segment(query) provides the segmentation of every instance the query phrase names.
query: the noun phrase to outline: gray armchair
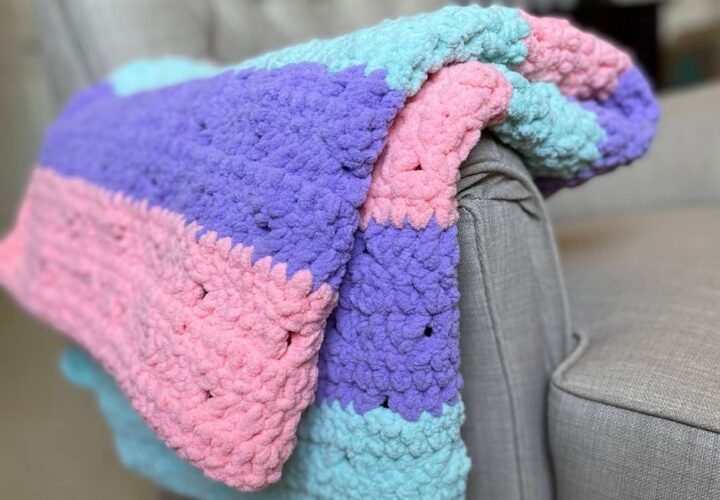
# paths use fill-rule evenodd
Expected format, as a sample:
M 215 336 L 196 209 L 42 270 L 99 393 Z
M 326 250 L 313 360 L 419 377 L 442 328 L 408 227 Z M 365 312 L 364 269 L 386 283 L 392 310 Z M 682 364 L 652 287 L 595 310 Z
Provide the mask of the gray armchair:
M 654 150 L 641 164 L 592 182 L 576 191 L 560 194 L 550 202 L 550 211 L 560 224 L 556 230 L 567 286 L 563 283 L 556 244 L 546 207 L 519 158 L 488 136 L 479 143 L 465 163 L 459 185 L 461 264 L 460 268 L 462 349 L 467 421 L 463 431 L 473 459 L 467 498 L 540 500 L 651 499 L 720 499 L 720 286 L 720 166 L 711 139 L 720 111 L 720 88 L 714 86 L 664 100 L 664 118 Z M 104 76 L 113 67 L 131 58 L 173 54 L 210 58 L 226 64 L 289 43 L 348 31 L 384 18 L 436 8 L 446 2 L 439 0 L 385 2 L 313 1 L 152 0 L 36 0 L 36 12 L 47 58 L 51 84 L 60 103 L 74 90 Z

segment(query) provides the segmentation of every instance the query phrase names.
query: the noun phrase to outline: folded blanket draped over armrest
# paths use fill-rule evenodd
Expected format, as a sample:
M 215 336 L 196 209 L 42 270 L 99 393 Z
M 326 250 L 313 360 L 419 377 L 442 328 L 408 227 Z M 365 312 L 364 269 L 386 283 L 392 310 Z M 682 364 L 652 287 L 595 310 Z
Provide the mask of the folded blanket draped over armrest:
M 14 228 L 0 246 L 0 280 L 27 309 L 51 323 L 90 354 L 70 353 L 62 366 L 70 378 L 96 391 L 105 404 L 123 455 L 133 467 L 181 493 L 232 498 L 273 485 L 261 494 L 279 498 L 390 496 L 425 498 L 461 498 L 470 464 L 459 432 L 463 419 L 459 367 L 456 211 L 455 190 L 459 167 L 486 127 L 521 155 L 545 194 L 578 184 L 643 155 L 652 138 L 659 111 L 647 81 L 624 52 L 559 20 L 535 18 L 515 9 L 470 6 L 394 20 L 332 40 L 312 41 L 229 67 L 175 58 L 130 63 L 74 97 L 50 128 Z M 140 444 L 123 452 L 123 439 Z

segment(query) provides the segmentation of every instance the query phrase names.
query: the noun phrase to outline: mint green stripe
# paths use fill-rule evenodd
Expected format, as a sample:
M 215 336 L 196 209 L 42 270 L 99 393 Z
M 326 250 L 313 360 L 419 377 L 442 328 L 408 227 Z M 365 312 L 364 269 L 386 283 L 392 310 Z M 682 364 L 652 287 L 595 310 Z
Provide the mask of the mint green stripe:
M 377 70 L 387 71 L 386 81 L 392 89 L 404 90 L 410 95 L 415 94 L 430 73 L 453 61 L 475 60 L 506 65 L 519 64 L 526 57 L 526 47 L 522 41 L 529 33 L 530 28 L 520 15 L 518 10 L 499 6 L 483 8 L 474 5 L 466 7 L 451 6 L 431 13 L 385 21 L 378 25 L 330 40 L 315 40 L 263 55 L 227 68 L 215 68 L 207 64 L 179 58 L 160 59 L 155 68 L 152 61 L 140 61 L 124 66 L 107 78 L 119 95 L 126 95 L 192 79 L 211 76 L 225 69 L 276 68 L 295 63 L 314 62 L 323 64 L 331 71 L 340 71 L 352 66 L 364 65 L 366 74 Z
M 522 156 L 525 164 L 534 176 L 547 176 L 570 177 L 588 164 L 601 156 L 598 146 L 605 137 L 605 132 L 597 123 L 595 114 L 583 108 L 577 102 L 568 100 L 555 85 L 543 82 L 530 82 L 521 75 L 497 64 L 495 68 L 504 75 L 514 89 L 505 120 L 501 123 L 490 128 L 502 142 L 509 146 Z
M 180 57 L 167 57 L 158 59 L 139 59 L 120 66 L 109 75 L 107 80 L 112 86 L 116 94 L 126 96 L 140 92 L 159 88 L 192 80 L 211 77 L 218 73 L 220 69 L 209 62 Z
M 338 71 L 353 66 L 364 65 L 367 73 L 377 70 L 385 70 L 387 74 L 386 80 L 391 88 L 405 90 L 410 95 L 417 92 L 429 73 L 436 71 L 448 63 L 472 60 L 507 65 L 520 64 L 526 56 L 526 48 L 522 40 L 530 33 L 530 28 L 517 9 L 496 6 L 485 8 L 473 5 L 467 7 L 449 6 L 431 13 L 384 21 L 378 25 L 330 40 L 317 40 L 269 53 L 242 63 L 234 67 L 243 69 L 255 67 L 275 68 L 294 63 L 311 61 L 324 64 L 332 71 Z
M 382 498 L 391 496 L 415 500 L 422 499 L 461 498 L 464 494 L 470 462 L 459 432 L 464 416 L 462 403 L 444 407 L 442 416 L 436 418 L 425 412 L 417 422 L 408 422 L 390 410 L 381 408 L 359 416 L 351 408 L 342 409 L 339 404 L 312 406 L 305 412 L 298 431 L 299 441 L 295 451 L 285 466 L 281 482 L 260 493 L 242 493 L 205 477 L 200 470 L 181 459 L 159 439 L 135 411 L 108 374 L 85 353 L 75 347 L 63 351 L 60 368 L 70 381 L 95 393 L 100 408 L 111 428 L 120 459 L 126 466 L 171 491 L 196 498 L 218 500 L 336 498 Z

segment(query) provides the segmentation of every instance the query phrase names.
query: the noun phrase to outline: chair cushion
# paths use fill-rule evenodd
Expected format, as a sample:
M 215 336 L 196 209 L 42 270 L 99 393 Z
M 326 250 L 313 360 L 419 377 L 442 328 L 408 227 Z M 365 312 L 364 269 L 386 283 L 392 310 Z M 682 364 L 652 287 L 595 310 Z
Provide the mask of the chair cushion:
M 605 219 L 562 227 L 557 232 L 567 280 L 567 287 L 576 326 L 583 330 L 577 350 L 554 374 L 550 398 L 550 435 L 559 499 L 720 499 L 720 327 L 720 232 L 717 221 L 720 216 L 720 206 L 704 206 L 650 215 Z

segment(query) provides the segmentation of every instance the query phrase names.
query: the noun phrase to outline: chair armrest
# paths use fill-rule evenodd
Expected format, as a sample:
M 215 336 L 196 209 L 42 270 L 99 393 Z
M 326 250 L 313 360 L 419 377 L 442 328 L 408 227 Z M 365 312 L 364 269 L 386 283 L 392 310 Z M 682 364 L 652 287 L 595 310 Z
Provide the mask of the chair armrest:
M 468 498 L 553 499 L 553 489 L 549 455 L 546 440 L 546 395 L 551 373 L 564 358 L 568 348 L 569 328 L 568 311 L 554 241 L 542 199 L 520 159 L 514 153 L 487 136 L 473 150 L 461 169 L 458 197 L 460 217 L 458 227 L 461 256 L 459 271 L 461 298 L 461 369 L 465 383 L 463 393 L 467 416 L 463 434 L 473 462 L 468 485 Z

